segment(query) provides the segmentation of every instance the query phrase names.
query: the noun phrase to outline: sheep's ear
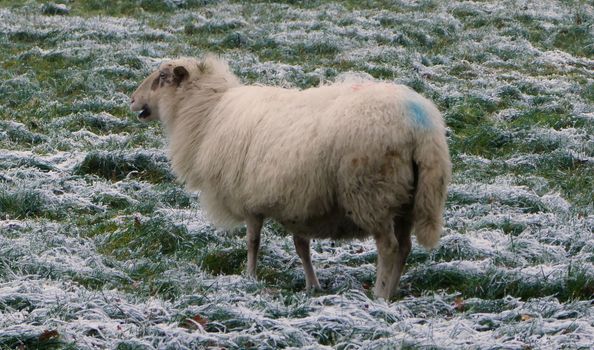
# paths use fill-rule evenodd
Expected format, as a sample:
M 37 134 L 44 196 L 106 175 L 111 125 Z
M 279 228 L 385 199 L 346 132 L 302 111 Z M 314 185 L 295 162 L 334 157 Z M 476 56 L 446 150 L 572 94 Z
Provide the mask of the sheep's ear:
M 189 73 L 185 67 L 181 66 L 176 66 L 173 70 L 174 80 L 178 87 L 183 81 L 189 77 Z

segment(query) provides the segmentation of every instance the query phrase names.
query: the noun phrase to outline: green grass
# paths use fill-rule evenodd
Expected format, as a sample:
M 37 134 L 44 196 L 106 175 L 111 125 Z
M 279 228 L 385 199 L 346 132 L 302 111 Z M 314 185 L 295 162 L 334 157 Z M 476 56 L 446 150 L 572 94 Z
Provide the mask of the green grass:
M 101 243 L 99 247 L 100 252 L 113 256 L 120 260 L 129 260 L 142 257 L 148 257 L 157 261 L 163 256 L 169 256 L 184 250 L 183 246 L 191 243 L 187 230 L 184 226 L 176 225 L 165 218 L 156 217 L 143 222 L 137 218 L 132 219 L 132 222 L 124 229 L 119 229 L 107 235 Z
M 65 117 L 65 122 L 61 125 L 71 131 L 76 131 L 84 129 L 100 135 L 104 134 L 117 133 L 127 130 L 130 126 L 129 120 L 123 120 L 116 118 L 109 118 L 104 115 L 92 113 L 85 112 L 81 113 L 78 113 Z
M 171 182 L 174 178 L 168 166 L 168 162 L 164 157 L 143 153 L 136 153 L 131 155 L 102 152 L 90 152 L 76 168 L 75 173 L 80 175 L 91 174 L 99 176 L 112 181 L 119 181 L 126 178 L 136 178 L 156 183 Z
M 46 339 L 44 333 L 40 334 L 22 335 L 0 339 L 0 350 L 9 350 L 21 348 L 28 349 L 42 349 L 55 350 L 75 349 L 74 345 L 65 343 L 59 339 L 59 332 L 55 337 L 53 333 L 47 333 L 50 337 Z
M 47 217 L 52 218 L 60 215 L 50 208 L 48 208 L 48 202 L 44 196 L 40 192 L 24 189 L 19 189 L 13 191 L 5 186 L 0 187 L 0 217 L 9 217 L 17 219 L 34 218 Z
M 170 2 L 155 0 L 141 0 L 137 1 L 117 0 L 112 1 L 102 0 L 90 0 L 81 2 L 65 3 L 70 11 L 66 14 L 55 10 L 55 8 L 47 4 L 38 7 L 42 12 L 48 15 L 73 15 L 89 17 L 102 15 L 104 16 L 127 17 L 143 15 L 146 12 L 150 13 L 171 12 L 177 9 L 197 9 L 214 2 L 211 0 L 192 0 L 181 2 L 179 6 L 174 2 Z M 7 5 L 16 7 L 23 3 L 19 1 L 7 0 Z M 30 7 L 36 7 L 34 4 Z
M 523 274 L 493 267 L 484 273 L 470 274 L 466 271 L 459 270 L 452 266 L 444 268 L 429 268 L 423 269 L 423 273 L 403 282 L 412 284 L 413 288 L 408 292 L 417 295 L 426 290 L 446 290 L 451 293 L 459 292 L 466 298 L 478 298 L 490 300 L 502 299 L 506 296 L 512 296 L 527 300 L 545 295 L 555 297 L 562 301 L 581 299 L 587 299 L 592 296 L 594 281 L 594 276 L 587 272 L 578 268 L 573 268 L 568 271 L 566 277 L 561 280 L 547 280 L 546 275 L 542 278 L 534 277 L 527 278 Z
M 215 275 L 226 274 L 224 275 L 241 274 L 245 269 L 245 263 L 247 259 L 247 253 L 246 249 L 240 248 L 236 248 L 232 249 L 225 249 L 217 251 L 213 251 L 204 256 L 201 262 L 203 268 L 210 273 Z
M 21 127 L 14 128 L 12 127 L 8 127 L 7 134 L 8 140 L 17 144 L 34 145 L 42 143 L 46 138 L 42 135 L 38 134 Z
M 576 20 L 579 24 L 568 25 L 560 28 L 559 29 L 554 38 L 553 45 L 557 48 L 573 54 L 577 56 L 590 57 L 594 56 L 594 40 L 592 36 L 592 23 L 581 23 L 579 15 L 576 15 Z

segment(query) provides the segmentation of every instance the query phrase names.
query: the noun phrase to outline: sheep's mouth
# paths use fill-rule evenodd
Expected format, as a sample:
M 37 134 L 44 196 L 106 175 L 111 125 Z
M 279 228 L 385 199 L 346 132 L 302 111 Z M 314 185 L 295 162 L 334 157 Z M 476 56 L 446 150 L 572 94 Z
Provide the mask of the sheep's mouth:
M 141 111 L 138 115 L 138 119 L 142 120 L 145 119 L 149 118 L 151 114 L 151 112 L 148 106 L 145 105 Z

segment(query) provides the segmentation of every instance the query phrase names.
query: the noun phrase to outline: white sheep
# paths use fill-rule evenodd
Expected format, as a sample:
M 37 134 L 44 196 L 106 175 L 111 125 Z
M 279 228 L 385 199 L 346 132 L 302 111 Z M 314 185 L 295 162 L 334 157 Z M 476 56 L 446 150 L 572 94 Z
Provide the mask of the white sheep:
M 435 105 L 405 86 L 379 82 L 341 83 L 303 90 L 242 85 L 223 60 L 207 54 L 202 60 L 187 58 L 168 61 L 147 77 L 132 95 L 131 110 L 138 111 L 140 120 L 161 120 L 169 136 L 169 154 L 174 172 L 189 190 L 201 190 L 201 202 L 210 218 L 218 225 L 229 227 L 243 222 L 247 224 L 248 259 L 247 273 L 255 278 L 261 228 L 264 218 L 272 218 L 292 232 L 295 246 L 305 271 L 306 288 L 320 288 L 310 257 L 310 238 L 344 239 L 374 237 L 378 251 L 377 277 L 374 292 L 376 297 L 389 298 L 395 294 L 406 259 L 411 249 L 410 232 L 414 232 L 420 245 L 431 248 L 438 244 L 443 224 L 442 217 L 451 168 L 443 120 Z

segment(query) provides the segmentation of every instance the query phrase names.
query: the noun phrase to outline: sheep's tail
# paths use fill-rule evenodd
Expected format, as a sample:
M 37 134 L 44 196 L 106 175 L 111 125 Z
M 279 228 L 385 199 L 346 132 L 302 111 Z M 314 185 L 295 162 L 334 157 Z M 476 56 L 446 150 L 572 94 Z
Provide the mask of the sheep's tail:
M 417 134 L 417 139 L 413 156 L 413 167 L 416 187 L 413 208 L 413 230 L 419 243 L 427 248 L 434 248 L 438 243 L 441 235 L 443 224 L 443 214 L 447 192 L 447 187 L 451 174 L 451 164 L 444 129 L 438 127 L 437 130 L 427 131 Z

